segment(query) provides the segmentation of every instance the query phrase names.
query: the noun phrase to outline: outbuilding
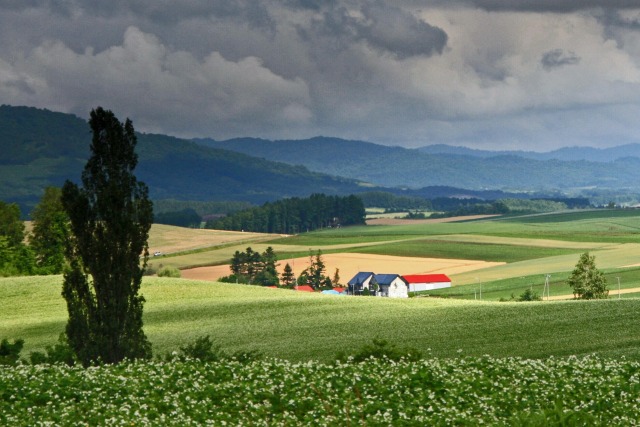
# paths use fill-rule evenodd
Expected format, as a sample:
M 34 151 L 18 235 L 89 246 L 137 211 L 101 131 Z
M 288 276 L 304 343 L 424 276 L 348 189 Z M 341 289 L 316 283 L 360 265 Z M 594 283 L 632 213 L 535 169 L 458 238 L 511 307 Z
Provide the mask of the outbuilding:
M 444 288 L 451 287 L 451 279 L 444 274 L 427 274 L 423 275 L 408 275 L 402 276 L 405 281 L 408 285 L 408 291 L 411 292 L 424 291 Z

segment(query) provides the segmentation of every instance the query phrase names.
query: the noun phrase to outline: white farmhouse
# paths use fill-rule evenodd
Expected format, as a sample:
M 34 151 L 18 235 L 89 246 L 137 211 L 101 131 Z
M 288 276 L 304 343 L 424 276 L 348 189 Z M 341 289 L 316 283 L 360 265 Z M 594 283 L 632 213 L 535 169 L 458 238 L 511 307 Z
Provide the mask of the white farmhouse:
M 375 280 L 379 287 L 377 295 L 379 296 L 397 298 L 408 298 L 408 283 L 399 274 L 375 274 Z

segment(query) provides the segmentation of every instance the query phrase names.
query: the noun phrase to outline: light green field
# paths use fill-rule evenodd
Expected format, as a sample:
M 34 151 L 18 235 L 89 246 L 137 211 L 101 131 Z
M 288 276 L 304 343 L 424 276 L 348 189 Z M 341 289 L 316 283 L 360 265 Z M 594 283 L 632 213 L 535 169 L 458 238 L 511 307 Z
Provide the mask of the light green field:
M 640 324 L 637 320 L 640 300 L 632 299 L 580 302 L 499 303 L 427 298 L 397 299 L 334 296 L 248 286 L 173 279 L 147 278 L 141 291 L 147 300 L 144 313 L 145 329 L 157 354 L 170 352 L 202 335 L 209 335 L 229 351 L 256 349 L 267 355 L 297 361 L 311 359 L 330 360 L 340 351 L 353 352 L 377 337 L 405 346 L 411 346 L 438 357 L 477 356 L 487 354 L 498 357 L 515 356 L 534 358 L 598 353 L 606 356 L 640 358 Z M 60 293 L 61 276 L 0 279 L 0 337 L 26 339 L 24 354 L 55 342 L 66 321 L 66 308 Z
M 439 291 L 431 293 L 471 299 L 477 296 L 480 284 L 487 289 L 493 288 L 496 292 L 485 292 L 484 297 L 495 300 L 521 294 L 527 287 L 535 286 L 541 294 L 546 274 L 551 274 L 551 295 L 565 295 L 571 292 L 564 284 L 582 252 L 588 251 L 596 257 L 597 267 L 607 272 L 637 271 L 636 264 L 640 263 L 640 210 L 590 210 L 489 219 L 461 222 L 409 224 L 405 225 L 365 226 L 330 229 L 284 237 L 254 233 L 235 233 L 216 239 L 214 230 L 191 230 L 162 226 L 153 228 L 150 242 L 180 243 L 185 248 L 197 248 L 149 260 L 156 267 L 160 264 L 185 268 L 227 263 L 236 250 L 243 251 L 248 246 L 263 252 L 270 245 L 284 259 L 307 255 L 310 251 L 322 250 L 325 254 L 347 252 L 392 256 L 479 260 L 506 263 L 499 266 L 458 274 L 449 274 L 456 289 Z M 623 288 L 640 286 L 631 272 L 622 281 Z M 616 285 L 617 275 L 610 278 L 610 286 Z M 367 268 L 375 271 L 375 265 Z

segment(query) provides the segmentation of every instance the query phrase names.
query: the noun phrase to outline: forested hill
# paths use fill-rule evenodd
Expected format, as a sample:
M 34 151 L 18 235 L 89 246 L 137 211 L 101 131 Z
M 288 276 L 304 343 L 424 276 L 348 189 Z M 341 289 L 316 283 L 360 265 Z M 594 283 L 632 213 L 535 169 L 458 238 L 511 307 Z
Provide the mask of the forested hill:
M 543 160 L 531 159 L 513 152 L 497 153 L 493 156 L 485 156 L 465 150 L 454 153 L 427 153 L 422 150 L 377 145 L 368 142 L 344 140 L 336 138 L 317 137 L 305 140 L 283 140 L 275 141 L 247 138 L 234 139 L 225 141 L 197 140 L 199 144 L 246 153 L 271 160 L 303 165 L 312 170 L 359 179 L 383 186 L 404 186 L 414 188 L 433 186 L 449 186 L 468 189 L 555 190 L 565 191 L 584 188 L 613 189 L 640 189 L 640 157 L 622 157 L 608 163 L 580 160 L 568 161 L 555 159 Z
M 151 197 L 155 199 L 204 200 L 240 200 L 259 204 L 284 197 L 305 197 L 313 193 L 339 194 L 344 195 L 364 190 L 356 181 L 312 172 L 303 167 L 270 161 L 227 150 L 204 147 L 193 142 L 161 135 L 139 134 L 137 177 L 149 185 Z M 61 186 L 67 178 L 78 182 L 89 152 L 91 134 L 87 122 L 75 116 L 27 107 L 14 107 L 2 105 L 0 112 L 0 200 L 19 203 L 24 212 L 37 202 L 47 185 Z

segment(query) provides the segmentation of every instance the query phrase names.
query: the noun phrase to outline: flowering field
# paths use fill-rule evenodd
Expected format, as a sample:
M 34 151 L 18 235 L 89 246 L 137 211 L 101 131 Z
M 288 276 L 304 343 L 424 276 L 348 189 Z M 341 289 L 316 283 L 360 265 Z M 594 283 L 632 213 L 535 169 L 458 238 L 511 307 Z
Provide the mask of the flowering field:
M 429 359 L 418 362 L 378 360 L 330 365 L 317 362 L 295 363 L 273 359 L 243 364 L 233 361 L 210 364 L 195 361 L 130 363 L 85 369 L 51 365 L 0 367 L 0 424 L 16 426 L 73 425 L 181 426 L 198 425 L 476 425 L 636 425 L 640 419 L 640 362 L 614 361 L 594 357 L 532 360 L 513 358 L 486 358 Z

